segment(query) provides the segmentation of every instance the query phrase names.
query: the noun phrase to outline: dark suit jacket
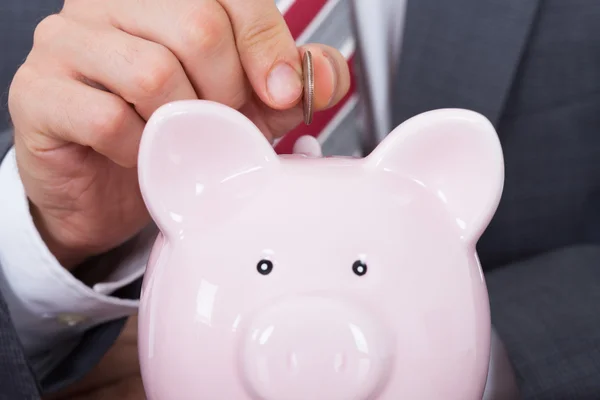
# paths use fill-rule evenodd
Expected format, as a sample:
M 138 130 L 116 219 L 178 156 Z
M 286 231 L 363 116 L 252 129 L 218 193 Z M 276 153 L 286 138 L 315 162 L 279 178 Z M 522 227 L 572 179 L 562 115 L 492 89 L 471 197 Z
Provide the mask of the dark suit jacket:
M 600 399 L 600 2 L 585 0 L 408 0 L 406 28 L 400 62 L 394 85 L 394 125 L 422 111 L 443 107 L 463 107 L 477 111 L 488 117 L 496 127 L 504 152 L 506 172 L 504 193 L 496 215 L 477 246 L 489 288 L 493 323 L 504 341 L 515 365 L 525 398 L 552 399 Z
M 393 126 L 420 112 L 443 107 L 464 107 L 480 112 L 489 118 L 497 129 L 504 151 L 506 167 L 505 191 L 497 213 L 478 246 L 489 289 L 493 321 L 512 358 L 525 399 L 600 399 L 600 236 L 600 2 L 592 0 L 408 0 L 403 47 L 393 90 Z M 6 40 L 3 57 L 14 62 L 0 71 L 0 84 L 8 86 L 7 72 L 12 74 L 29 49 L 32 27 L 44 11 L 62 4 L 59 0 L 4 0 L 0 5 L 0 24 L 0 40 Z M 31 390 L 31 379 L 5 314 L 0 314 L 0 351 L 9 350 L 10 376 L 0 368 L 0 389 Z M 88 357 L 93 346 L 101 353 L 118 330 L 106 325 L 97 331 L 98 342 L 85 341 L 73 355 L 84 371 L 98 357 Z M 66 359 L 66 367 L 45 381 L 58 384 L 75 371 Z

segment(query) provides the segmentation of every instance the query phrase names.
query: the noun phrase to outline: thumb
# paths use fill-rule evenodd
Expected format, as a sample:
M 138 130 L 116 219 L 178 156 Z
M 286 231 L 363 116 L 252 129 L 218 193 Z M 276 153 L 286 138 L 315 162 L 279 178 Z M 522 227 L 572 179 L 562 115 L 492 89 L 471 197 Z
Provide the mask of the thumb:
M 297 47 L 284 19 L 273 0 L 219 0 L 221 4 L 228 14 L 231 21 L 241 62 L 252 87 L 260 99 L 268 106 L 276 110 L 288 109 L 296 105 L 301 98 L 303 90 L 301 60 Z

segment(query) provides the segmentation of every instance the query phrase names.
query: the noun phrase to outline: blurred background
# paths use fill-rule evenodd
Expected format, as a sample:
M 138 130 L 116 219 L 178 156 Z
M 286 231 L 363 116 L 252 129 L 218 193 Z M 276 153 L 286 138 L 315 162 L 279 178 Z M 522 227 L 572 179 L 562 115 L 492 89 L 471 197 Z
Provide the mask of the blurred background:
M 9 125 L 9 120 L 7 106 L 8 90 L 12 78 L 18 67 L 24 60 L 31 48 L 33 38 L 32 33 L 35 27 L 44 17 L 61 9 L 63 0 L 45 0 L 41 1 L 21 0 L 0 0 L 0 117 L 0 131 L 5 130 Z

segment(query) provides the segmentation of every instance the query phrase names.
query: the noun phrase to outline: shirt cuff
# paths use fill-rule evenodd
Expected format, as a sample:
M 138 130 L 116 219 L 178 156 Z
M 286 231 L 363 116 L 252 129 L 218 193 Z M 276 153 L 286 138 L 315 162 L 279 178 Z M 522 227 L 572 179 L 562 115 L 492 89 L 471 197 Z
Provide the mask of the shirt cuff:
M 107 321 L 131 315 L 138 311 L 138 300 L 122 299 L 111 295 L 114 291 L 127 285 L 143 275 L 153 240 L 153 232 L 148 230 L 131 241 L 131 249 L 124 258 L 116 261 L 116 268 L 110 268 L 113 272 L 105 281 L 89 286 L 75 278 L 67 269 L 63 268 L 49 250 L 36 229 L 29 211 L 29 204 L 18 171 L 13 147 L 0 164 L 0 189 L 2 196 L 0 207 L 0 290 L 6 299 L 16 330 L 30 359 L 44 359 L 45 366 L 53 363 L 45 356 L 56 347 L 68 348 L 65 344 L 76 342 L 87 329 Z M 56 359 L 61 357 L 55 354 L 52 358 Z M 102 256 L 98 262 L 103 262 Z

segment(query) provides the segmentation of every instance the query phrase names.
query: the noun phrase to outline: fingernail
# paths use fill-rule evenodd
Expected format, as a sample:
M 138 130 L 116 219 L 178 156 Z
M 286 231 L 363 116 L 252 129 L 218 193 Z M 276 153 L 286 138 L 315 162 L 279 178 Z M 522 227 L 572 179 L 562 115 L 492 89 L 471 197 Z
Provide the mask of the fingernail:
M 331 69 L 332 89 L 331 96 L 328 103 L 327 107 L 330 107 L 332 104 L 337 91 L 337 87 L 338 81 L 337 83 L 338 73 L 338 66 L 336 60 L 325 52 L 323 52 L 323 56 L 326 58 L 329 63 Z
M 278 63 L 271 71 L 267 79 L 267 90 L 272 101 L 279 105 L 283 106 L 288 105 L 296 101 L 302 95 L 302 83 L 299 75 L 288 63 Z

